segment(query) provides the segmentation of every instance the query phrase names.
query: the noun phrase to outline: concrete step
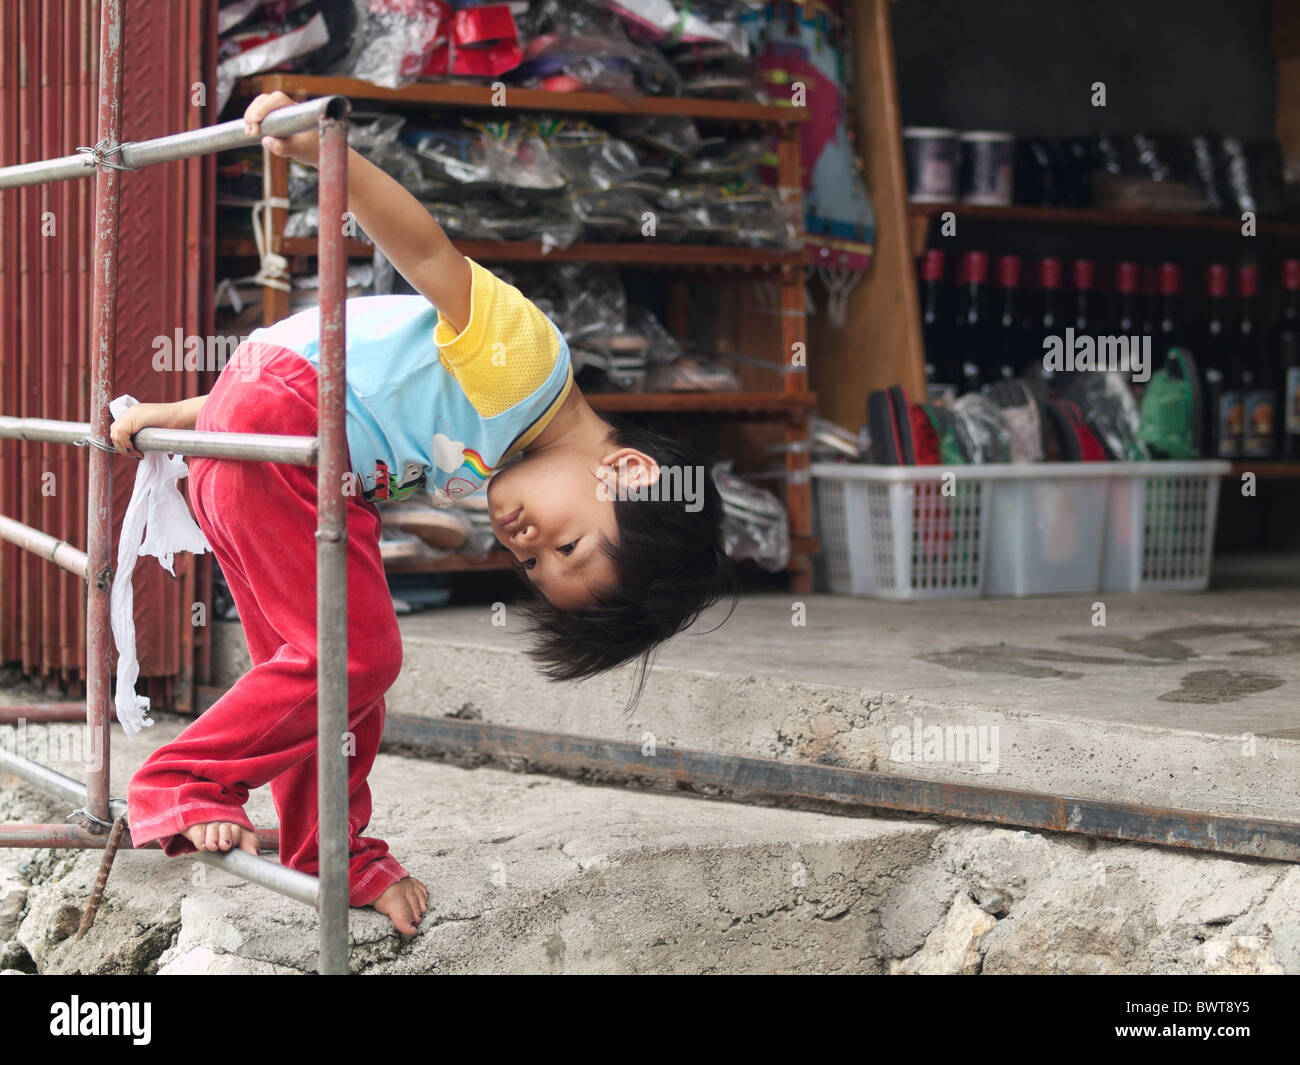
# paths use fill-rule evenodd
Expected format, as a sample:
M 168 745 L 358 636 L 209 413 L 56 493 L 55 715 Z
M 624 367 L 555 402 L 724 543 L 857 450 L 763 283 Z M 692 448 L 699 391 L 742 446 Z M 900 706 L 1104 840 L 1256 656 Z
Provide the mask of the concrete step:
M 367 973 L 494 972 L 568 973 L 837 972 L 1300 972 L 1300 867 L 1036 833 L 893 818 L 855 818 L 603 786 L 486 768 L 474 770 L 382 753 L 370 778 L 376 807 L 371 828 L 430 890 L 431 908 L 416 938 L 403 942 L 384 917 L 367 908 L 352 911 L 352 970 Z M 96 924 L 82 941 L 75 938 L 77 920 L 98 866 L 99 852 L 0 850 L 0 968 L 55 973 L 299 973 L 316 965 L 315 911 L 188 859 L 165 859 L 157 851 L 119 853 Z M 179 733 L 185 722 L 163 715 L 130 744 L 117 732 L 112 751 L 114 795 L 151 750 Z M 66 811 L 0 776 L 0 818 L 45 822 Z M 255 790 L 247 808 L 256 824 L 275 823 L 269 791 Z
M 387 701 L 392 711 L 433 717 L 451 715 L 522 727 L 768 758 L 797 760 L 989 786 L 1282 820 L 1300 820 L 1300 626 L 1293 587 L 1276 585 L 1236 592 L 901 603 L 828 596 L 747 595 L 721 629 L 722 608 L 712 611 L 689 633 L 662 647 L 642 701 L 630 717 L 622 713 L 632 683 L 630 666 L 580 684 L 548 683 L 525 654 L 519 627 L 511 608 L 459 607 L 403 617 L 404 668 Z M 241 634 L 227 625 L 217 627 L 216 658 L 228 683 L 248 667 Z

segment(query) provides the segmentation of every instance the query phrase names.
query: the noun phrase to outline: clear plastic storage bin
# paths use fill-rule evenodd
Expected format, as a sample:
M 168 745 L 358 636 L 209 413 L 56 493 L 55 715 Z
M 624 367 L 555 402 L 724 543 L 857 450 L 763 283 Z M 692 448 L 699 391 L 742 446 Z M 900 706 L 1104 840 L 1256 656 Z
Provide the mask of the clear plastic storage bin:
M 1114 478 L 1109 485 L 1107 531 L 1101 586 L 1103 591 L 1200 590 L 1208 588 L 1219 499 L 1220 479 L 1231 471 L 1231 464 L 1224 461 L 1195 461 L 1123 463 L 1126 475 Z
M 813 463 L 816 533 L 822 543 L 817 565 L 820 586 L 831 592 L 905 600 L 998 595 L 1018 596 L 1124 590 L 1203 590 L 1208 584 L 1218 499 L 1218 478 L 1231 469 L 1224 461 L 1189 462 L 1013 464 L 943 467 L 907 467 Z

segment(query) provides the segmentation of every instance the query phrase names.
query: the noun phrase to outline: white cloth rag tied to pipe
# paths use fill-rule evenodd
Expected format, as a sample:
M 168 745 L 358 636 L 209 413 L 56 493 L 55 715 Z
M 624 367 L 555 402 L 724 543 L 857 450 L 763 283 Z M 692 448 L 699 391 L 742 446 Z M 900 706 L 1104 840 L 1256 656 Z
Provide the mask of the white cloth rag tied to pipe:
M 149 451 L 139 463 L 130 500 L 122 523 L 116 571 L 110 595 L 111 625 L 118 656 L 115 702 L 116 716 L 130 740 L 145 726 L 154 724 L 148 716 L 150 700 L 134 691 L 139 672 L 134 618 L 132 575 L 139 555 L 154 555 L 172 577 L 174 553 L 184 550 L 197 554 L 210 549 L 201 529 L 195 524 L 177 483 L 188 474 L 186 462 L 179 456 Z M 114 419 L 139 402 L 128 394 L 110 401 L 109 407 Z

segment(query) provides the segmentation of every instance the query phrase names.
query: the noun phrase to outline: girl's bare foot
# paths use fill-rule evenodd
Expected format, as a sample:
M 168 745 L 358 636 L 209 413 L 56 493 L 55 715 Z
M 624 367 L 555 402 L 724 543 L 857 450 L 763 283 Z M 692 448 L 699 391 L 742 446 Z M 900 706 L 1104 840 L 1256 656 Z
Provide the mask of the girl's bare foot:
M 406 877 L 389 886 L 371 905 L 379 912 L 388 916 L 397 930 L 405 936 L 415 936 L 417 927 L 427 907 L 428 890 L 423 883 L 411 877 Z
M 259 852 L 258 840 L 254 832 L 238 824 L 226 822 L 197 823 L 186 828 L 182 834 L 193 843 L 199 851 L 228 851 L 235 846 L 257 856 Z

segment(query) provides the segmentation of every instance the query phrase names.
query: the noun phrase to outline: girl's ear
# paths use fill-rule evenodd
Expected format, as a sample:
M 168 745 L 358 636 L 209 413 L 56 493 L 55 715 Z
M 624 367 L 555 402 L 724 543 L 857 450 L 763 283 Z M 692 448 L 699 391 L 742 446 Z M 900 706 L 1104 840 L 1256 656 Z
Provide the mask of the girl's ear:
M 648 487 L 658 482 L 660 475 L 660 468 L 654 460 L 644 453 L 632 448 L 622 448 L 605 456 L 601 463 L 617 470 L 619 484 L 631 488 Z

